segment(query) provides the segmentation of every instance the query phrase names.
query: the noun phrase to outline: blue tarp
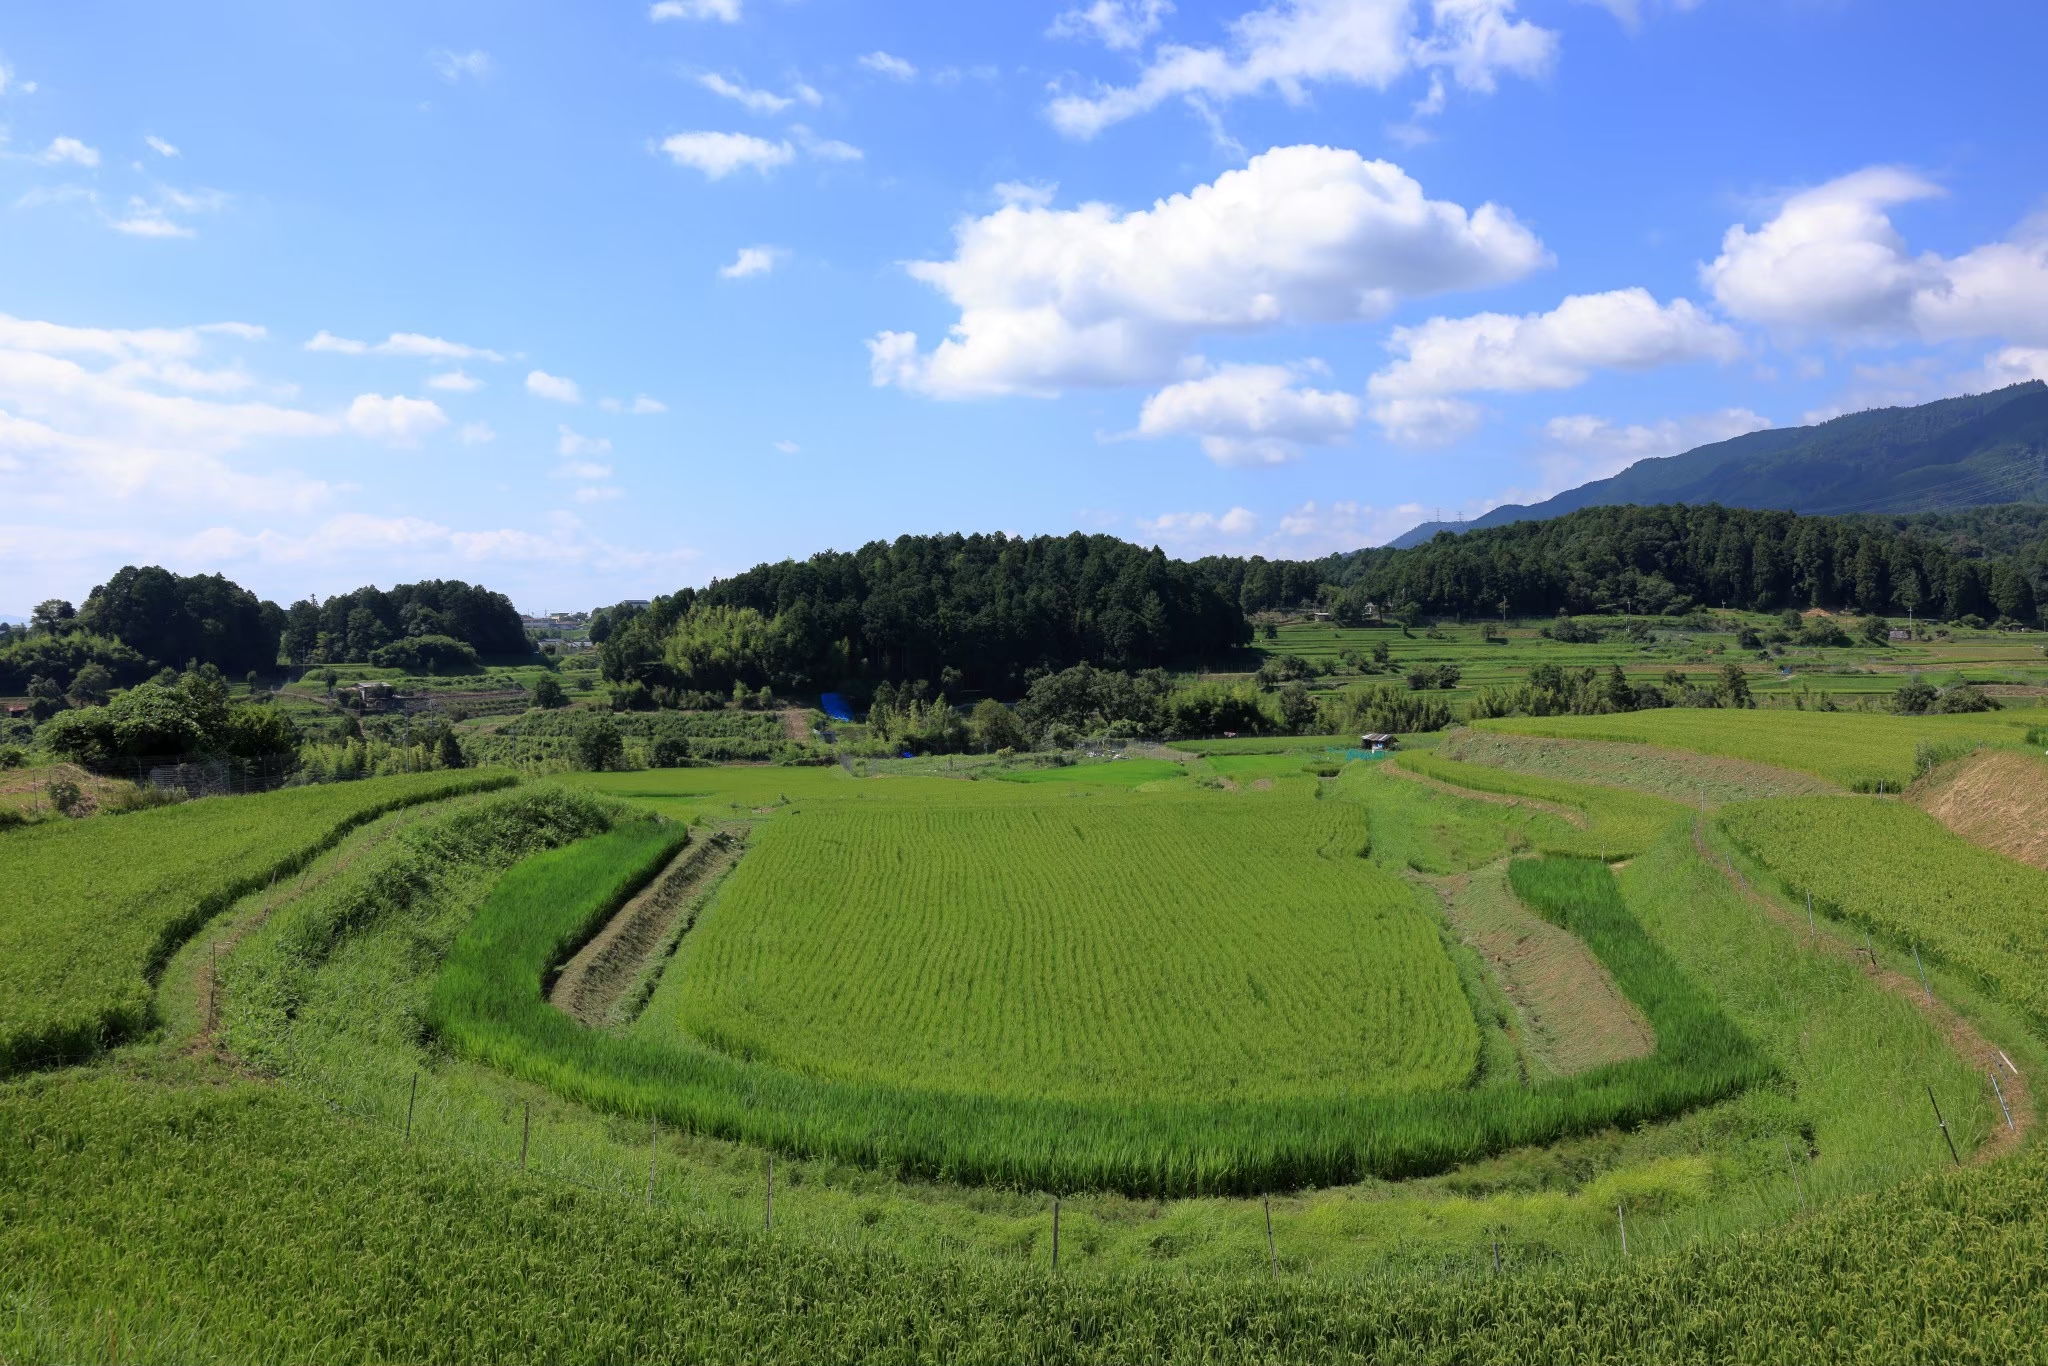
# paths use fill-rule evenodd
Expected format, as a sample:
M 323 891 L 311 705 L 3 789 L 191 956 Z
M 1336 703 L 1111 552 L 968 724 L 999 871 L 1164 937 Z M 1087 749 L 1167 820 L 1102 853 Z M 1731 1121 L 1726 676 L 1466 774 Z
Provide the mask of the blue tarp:
M 830 718 L 836 721 L 851 722 L 855 719 L 846 699 L 842 695 L 832 692 L 826 692 L 821 695 L 820 708 Z

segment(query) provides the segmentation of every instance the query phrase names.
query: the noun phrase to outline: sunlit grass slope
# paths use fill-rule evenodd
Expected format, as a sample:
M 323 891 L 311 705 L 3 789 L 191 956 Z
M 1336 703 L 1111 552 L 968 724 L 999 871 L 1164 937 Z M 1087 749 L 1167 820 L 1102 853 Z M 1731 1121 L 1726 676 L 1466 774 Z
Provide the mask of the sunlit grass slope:
M 290 875 L 352 828 L 387 811 L 468 790 L 511 784 L 515 777 L 442 772 L 289 790 L 261 796 L 214 798 L 117 817 L 37 825 L 0 835 L 0 1072 L 79 1058 L 148 1026 L 152 977 L 186 936 L 228 904 L 273 879 Z

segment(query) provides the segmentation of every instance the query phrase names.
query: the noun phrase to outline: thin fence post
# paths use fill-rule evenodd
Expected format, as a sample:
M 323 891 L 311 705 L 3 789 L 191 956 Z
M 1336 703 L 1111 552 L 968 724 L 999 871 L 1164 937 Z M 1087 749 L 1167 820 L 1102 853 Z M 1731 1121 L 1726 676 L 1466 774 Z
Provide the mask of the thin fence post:
M 764 1232 L 772 1232 L 773 1196 L 773 1158 L 771 1152 L 767 1157 L 766 1191 L 764 1215 Z
M 1052 1215 L 1051 1263 L 1052 1268 L 1056 1273 L 1059 1263 L 1060 1221 L 1060 1198 L 1055 1196 Z
M 1624 1203 L 1618 1202 L 1617 1207 L 1617 1218 L 1620 1231 L 1621 1251 L 1626 1256 L 1628 1252 L 1628 1247 L 1626 1231 Z
M 409 1096 L 405 1130 L 405 1140 L 408 1144 L 413 1125 L 414 1111 L 416 1103 L 419 1075 L 416 1070 L 412 1077 Z
M 1812 894 L 1809 889 L 1806 893 L 1806 900 L 1809 917 L 1809 932 L 1810 942 L 1817 938 L 1817 927 L 1815 923 Z
M 209 1034 L 216 1028 L 217 1014 L 218 942 L 215 940 L 210 943 L 211 956 L 208 989 L 206 1023 L 206 1028 Z
M 531 1124 L 531 1102 L 526 1102 L 524 1106 L 524 1114 L 522 1134 L 522 1142 L 520 1158 L 520 1169 L 523 1173 L 527 1169 Z
M 1994 1085 L 1994 1089 L 2010 1131 L 2016 1132 L 2016 1127 L 1996 1076 L 1995 1069 L 1991 1069 L 1988 1074 Z
M 1277 1278 L 1279 1271 L 1279 1265 L 1277 1257 L 1277 1249 L 1274 1237 L 1270 1205 L 1270 1196 L 1264 1198 L 1264 1208 L 1266 1229 L 1269 1245 L 1269 1254 L 1271 1261 L 1273 1275 Z
M 658 1118 L 650 1120 L 650 1161 L 647 1190 L 647 1205 L 651 1208 L 653 1203 L 658 1155 Z
M 1956 1166 L 1960 1167 L 1960 1159 L 1945 1121 L 1941 1114 L 1938 1104 L 1930 1086 L 1926 1087 L 1928 1097 L 1936 1115 L 1938 1125 L 1951 1153 L 1952 1159 Z
M 1805 1203 L 1803 1192 L 1803 1186 L 1800 1180 L 1795 1159 L 1794 1159 L 1789 1146 L 1789 1139 L 1785 1139 L 1784 1145 L 1788 1163 L 1795 1185 L 1795 1191 L 1798 1197 L 1801 1208 L 1805 1208 Z
M 1869 931 L 1866 929 L 1866 952 L 1870 966 L 1874 970 L 1878 968 L 1873 945 Z
M 1913 949 L 1915 963 L 1923 982 L 1923 990 L 1926 996 L 1927 1002 L 1931 1005 L 1933 1001 L 1931 990 L 1917 947 L 1916 942 Z

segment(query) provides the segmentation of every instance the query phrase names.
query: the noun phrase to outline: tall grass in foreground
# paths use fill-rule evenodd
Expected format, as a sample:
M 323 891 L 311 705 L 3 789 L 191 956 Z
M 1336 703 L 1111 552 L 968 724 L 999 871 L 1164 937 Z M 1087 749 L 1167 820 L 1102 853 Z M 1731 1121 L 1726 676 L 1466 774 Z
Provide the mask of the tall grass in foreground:
M 1648 1018 L 1660 1041 L 1656 1054 L 1521 1090 L 1501 1088 L 1262 1102 L 1077 1102 L 950 1094 L 816 1079 L 690 1044 L 586 1031 L 542 999 L 543 975 L 561 953 L 656 869 L 658 842 L 629 830 L 528 860 L 506 874 L 450 955 L 434 990 L 429 1022 L 454 1048 L 586 1104 L 805 1155 L 832 1157 L 911 1177 L 1056 1190 L 1110 1190 L 1149 1196 L 1240 1193 L 1425 1174 L 1493 1152 L 1611 1125 L 1641 1123 L 1727 1096 L 1771 1076 L 1770 1066 L 1643 935 L 1597 862 L 1522 875 L 1541 907 L 1587 929 L 1589 944 Z
M 2048 1337 L 2048 1150 L 2037 1146 L 1992 1167 L 1930 1173 L 1866 1199 L 1844 1202 L 1776 1230 L 1589 1266 L 1379 1278 L 1138 1270 L 1114 1277 L 1014 1259 L 1002 1264 L 733 1229 L 715 1219 L 645 1211 L 637 1198 L 589 1193 L 398 1142 L 395 1132 L 339 1123 L 325 1107 L 286 1091 L 245 1084 L 175 1089 L 104 1075 L 0 1091 L 0 1360 L 247 1361 L 1213 1361 L 2042 1361 Z

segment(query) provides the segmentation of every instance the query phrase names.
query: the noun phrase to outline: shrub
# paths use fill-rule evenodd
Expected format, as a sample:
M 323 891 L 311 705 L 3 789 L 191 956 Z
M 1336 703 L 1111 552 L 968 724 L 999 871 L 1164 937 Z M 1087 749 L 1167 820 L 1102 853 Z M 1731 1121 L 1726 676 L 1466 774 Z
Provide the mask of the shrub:
M 401 639 L 371 652 L 370 662 L 378 667 L 399 668 L 414 674 L 458 673 L 477 670 L 480 666 L 477 650 L 466 642 L 444 635 L 423 635 Z

